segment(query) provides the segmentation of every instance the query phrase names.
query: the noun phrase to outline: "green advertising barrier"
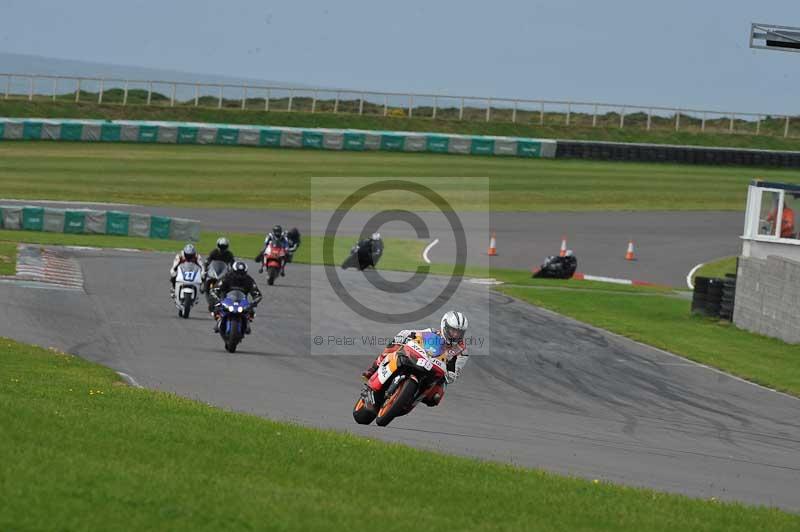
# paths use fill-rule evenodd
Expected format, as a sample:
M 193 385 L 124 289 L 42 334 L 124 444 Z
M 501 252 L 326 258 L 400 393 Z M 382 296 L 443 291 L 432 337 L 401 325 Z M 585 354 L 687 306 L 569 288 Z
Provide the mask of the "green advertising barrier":
M 216 142 L 217 144 L 230 145 L 234 145 L 238 143 L 239 131 L 238 129 L 230 128 L 219 128 L 217 131 Z
M 170 231 L 171 219 L 167 217 L 155 216 L 151 216 L 150 225 L 150 238 L 159 239 L 169 239 Z
M 42 127 L 42 123 L 38 122 L 30 122 L 26 121 L 23 125 L 23 139 L 28 140 L 41 140 Z
M 83 124 L 77 123 L 72 123 L 66 122 L 61 124 L 60 133 L 60 140 L 73 141 L 80 141 L 82 138 L 83 128 Z
M 386 134 L 381 134 L 381 140 L 380 149 L 384 151 L 403 151 L 405 143 L 405 136 Z
M 197 141 L 198 127 L 179 126 L 177 132 L 177 144 L 195 144 Z
M 22 229 L 34 231 L 42 231 L 44 222 L 44 208 L 40 207 L 31 207 L 27 206 L 23 208 L 22 223 Z
M 302 131 L 302 144 L 304 148 L 321 149 L 323 148 L 323 134 L 318 132 L 310 131 Z
M 494 155 L 494 140 L 491 139 L 473 138 L 471 142 L 470 153 L 474 155 Z
M 89 141 L 98 139 L 98 126 L 100 141 L 154 143 L 159 141 L 183 144 L 211 143 L 230 145 L 358 151 L 369 149 L 496 156 L 509 156 L 551 158 L 556 156 L 556 141 L 524 138 L 457 135 L 442 133 L 416 133 L 410 138 L 403 132 L 387 131 L 340 130 L 305 128 L 248 126 L 170 122 L 79 120 L 47 120 L 48 130 L 41 121 L 0 118 L 0 139 L 7 135 L 12 139 Z M 55 139 L 49 131 L 55 131 L 55 127 L 61 128 Z
M 152 125 L 140 125 L 138 131 L 138 141 L 145 143 L 153 143 L 157 142 L 158 136 L 158 126 Z
M 101 125 L 100 141 L 109 142 L 119 142 L 121 139 L 121 125 L 109 123 L 105 123 Z
M 106 211 L 106 234 L 111 235 L 126 236 L 128 235 L 129 221 L 129 214 L 125 212 L 113 211 Z
M 430 152 L 437 153 L 448 153 L 449 145 L 449 137 L 431 135 L 426 138 L 426 150 Z
M 65 216 L 64 225 L 64 232 L 72 234 L 83 234 L 85 229 L 85 223 L 86 213 L 82 211 L 74 211 L 66 210 L 64 216 Z
M 361 133 L 354 133 L 346 132 L 344 134 L 343 149 L 350 151 L 363 151 L 365 148 L 365 135 Z
M 266 129 L 260 131 L 259 145 L 267 147 L 280 147 L 281 143 L 281 132 L 278 130 L 270 130 Z
M 517 155 L 523 157 L 541 157 L 541 149 L 542 143 L 540 142 L 521 140 L 517 140 Z

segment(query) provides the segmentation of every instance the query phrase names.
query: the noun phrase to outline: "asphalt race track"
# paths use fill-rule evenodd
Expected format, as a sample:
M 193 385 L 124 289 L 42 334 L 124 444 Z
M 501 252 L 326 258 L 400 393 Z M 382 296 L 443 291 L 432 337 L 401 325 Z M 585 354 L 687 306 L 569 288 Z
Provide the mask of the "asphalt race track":
M 739 212 L 574 212 L 544 213 L 510 212 L 476 213 L 458 213 L 467 232 L 471 263 L 486 266 L 490 264 L 485 253 L 489 242 L 489 230 L 497 232 L 499 255 L 492 259 L 491 265 L 502 268 L 529 269 L 539 265 L 547 255 L 558 253 L 562 235 L 567 236 L 568 246 L 574 250 L 579 260 L 579 271 L 589 274 L 639 280 L 685 288 L 687 274 L 696 265 L 722 257 L 737 255 L 741 247 L 739 238 L 743 229 L 743 214 Z M 309 212 L 283 211 L 171 208 L 139 206 L 119 206 L 123 210 L 196 219 L 202 221 L 204 231 L 265 232 L 276 222 L 288 227 L 297 226 L 302 233 L 322 234 L 325 228 L 312 223 Z M 440 243 L 429 253 L 432 262 L 452 262 L 455 251 L 451 230 L 432 214 L 420 213 L 430 228 L 432 238 L 440 238 Z M 358 235 L 371 213 L 353 213 L 339 234 Z M 381 232 L 386 236 L 413 238 L 413 234 L 407 224 L 398 223 L 385 227 Z M 634 262 L 623 260 L 629 238 L 635 241 L 638 260 Z M 3 203 L 36 204 L 36 202 L 9 201 Z M 75 207 L 69 204 L 48 203 L 60 207 Z
M 261 305 L 254 330 L 234 356 L 226 353 L 219 338 L 211 332 L 212 322 L 198 307 L 191 320 L 179 319 L 168 295 L 167 272 L 171 258 L 168 254 L 75 251 L 85 277 L 85 293 L 0 284 L 0 335 L 48 347 L 56 347 L 127 373 L 144 386 L 177 393 L 220 406 L 319 427 L 328 427 L 431 449 L 698 496 L 779 506 L 794 511 L 800 510 L 800 401 L 499 295 L 487 295 L 485 287 L 465 284 L 459 289 L 457 305 L 468 314 L 479 313 L 486 297 L 491 297 L 491 324 L 473 321 L 472 334 L 491 336 L 491 355 L 473 356 L 463 378 L 449 389 L 441 406 L 431 409 L 424 406 L 386 428 L 355 426 L 350 411 L 359 390 L 359 374 L 369 361 L 367 356 L 310 356 L 309 322 L 311 297 L 309 283 L 317 267 L 293 265 L 275 287 L 265 287 L 267 303 Z M 363 301 L 379 304 L 385 295 L 364 282 L 362 274 L 350 271 L 342 276 L 344 284 Z M 346 335 L 359 330 L 359 324 L 332 319 L 324 324 L 332 334 Z M 339 300 L 314 297 L 314 307 L 333 317 L 342 310 Z M 398 327 L 388 326 L 361 334 L 392 335 Z

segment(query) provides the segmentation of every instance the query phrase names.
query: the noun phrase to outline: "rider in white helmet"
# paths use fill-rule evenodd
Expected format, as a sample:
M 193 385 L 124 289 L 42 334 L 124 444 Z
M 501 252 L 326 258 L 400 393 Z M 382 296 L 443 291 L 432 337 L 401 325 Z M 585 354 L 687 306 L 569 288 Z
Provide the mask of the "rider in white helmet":
M 448 370 L 448 374 L 446 380 L 448 384 L 455 382 L 459 377 L 468 360 L 464 338 L 468 325 L 468 320 L 463 313 L 455 311 L 448 311 L 441 319 L 439 329 L 430 328 L 402 330 L 394 337 L 392 344 L 403 344 L 427 333 L 435 333 L 442 339 L 443 354 L 446 359 Z M 361 376 L 368 380 L 374 374 L 383 359 L 384 355 L 383 352 Z
M 177 274 L 177 269 L 179 265 L 188 262 L 192 262 L 203 268 L 201 259 L 196 250 L 195 246 L 190 243 L 185 245 L 182 251 L 177 254 L 174 259 L 170 272 L 170 282 L 173 290 L 174 290 Z

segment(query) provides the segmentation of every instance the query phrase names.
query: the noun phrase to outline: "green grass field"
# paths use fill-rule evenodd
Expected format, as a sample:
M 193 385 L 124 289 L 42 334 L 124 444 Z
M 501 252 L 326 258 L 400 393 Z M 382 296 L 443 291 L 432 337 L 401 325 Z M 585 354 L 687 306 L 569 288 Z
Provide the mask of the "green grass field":
M 796 135 L 797 120 L 793 120 L 789 138 L 783 138 L 784 121 L 780 119 L 765 120 L 762 124 L 761 135 L 755 136 L 755 124 L 738 121 L 736 134 L 728 133 L 728 120 L 707 121 L 707 133 L 699 133 L 699 121 L 690 121 L 682 115 L 683 131 L 674 131 L 674 119 L 653 118 L 653 130 L 646 132 L 644 115 L 629 115 L 626 120 L 626 128 L 619 129 L 619 115 L 600 118 L 599 127 L 591 127 L 591 117 L 573 112 L 571 127 L 564 126 L 565 118 L 564 113 L 547 113 L 544 127 L 538 124 L 538 113 L 515 124 L 510 121 L 510 116 L 504 121 L 485 122 L 482 111 L 472 120 L 433 120 L 429 118 L 402 118 L 349 114 L 240 110 L 238 101 L 229 101 L 233 108 L 221 109 L 180 106 L 172 108 L 163 106 L 165 102 L 149 107 L 141 105 L 126 106 L 90 103 L 91 95 L 87 95 L 86 101 L 75 105 L 73 96 L 67 101 L 41 101 L 0 100 L 0 116 L 13 117 L 123 119 L 190 121 L 218 123 L 377 130 L 422 131 L 468 134 L 654 143 L 664 144 L 716 146 L 787 150 L 800 150 L 800 140 Z M 263 108 L 263 100 L 256 104 L 251 107 Z M 119 102 L 123 96 L 118 92 Z
M 0 339 L 0 427 L 4 428 L 0 444 L 0 493 L 0 529 L 5 530 L 258 530 L 526 530 L 706 531 L 799 530 L 800 517 L 776 510 L 702 500 L 553 475 L 494 463 L 431 453 L 334 432 L 317 430 L 225 411 L 173 395 L 128 387 L 110 370 L 72 356 Z
M 722 370 L 760 384 L 800 396 L 800 345 L 793 345 L 738 329 L 730 323 L 693 316 L 690 312 L 689 300 L 655 295 L 649 297 L 621 294 L 580 293 L 573 291 L 549 291 L 518 287 L 500 287 L 500 291 L 527 302 L 559 313 Z
M 705 264 L 696 271 L 694 277 L 700 276 L 703 277 L 725 277 L 726 274 L 736 274 L 737 257 L 725 257 Z
M 483 157 L 375 152 L 363 153 L 235 147 L 21 142 L 0 143 L 0 190 L 5 198 L 119 202 L 148 205 L 289 209 L 308 209 L 311 176 L 332 178 L 322 182 L 326 194 L 315 194 L 314 209 L 334 209 L 353 186 L 344 177 L 421 177 L 437 191 L 447 191 L 447 198 L 456 210 L 535 211 L 662 210 L 743 210 L 748 182 L 756 176 L 783 182 L 800 182 L 800 170 L 757 170 L 744 168 Z M 409 207 L 404 196 L 378 193 L 358 206 L 364 209 L 385 209 L 388 205 Z M 463 179 L 467 177 L 489 177 L 489 192 L 484 185 Z M 414 202 L 414 210 L 434 209 L 425 202 Z
M 0 241 L 0 275 L 12 275 L 15 273 L 16 259 L 16 243 Z

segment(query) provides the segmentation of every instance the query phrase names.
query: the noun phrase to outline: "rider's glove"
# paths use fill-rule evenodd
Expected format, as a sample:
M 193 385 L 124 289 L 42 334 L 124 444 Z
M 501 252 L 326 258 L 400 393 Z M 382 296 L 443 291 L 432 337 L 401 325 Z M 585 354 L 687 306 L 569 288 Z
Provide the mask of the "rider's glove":
M 446 376 L 445 379 L 448 385 L 454 383 L 457 379 L 457 373 L 454 371 L 448 371 Z

